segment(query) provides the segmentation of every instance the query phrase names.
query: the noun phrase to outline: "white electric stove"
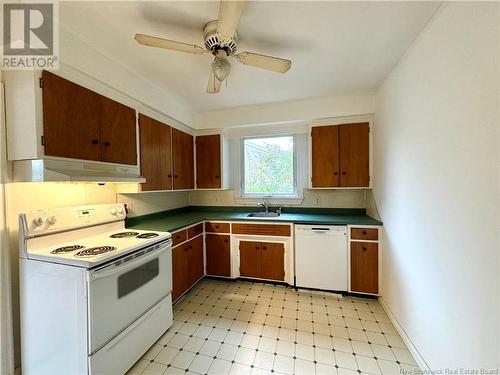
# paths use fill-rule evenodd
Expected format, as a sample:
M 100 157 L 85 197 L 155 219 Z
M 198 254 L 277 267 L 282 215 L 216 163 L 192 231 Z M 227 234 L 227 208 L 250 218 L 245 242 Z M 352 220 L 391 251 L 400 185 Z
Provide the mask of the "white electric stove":
M 121 374 L 127 371 L 144 353 L 172 324 L 171 290 L 172 284 L 171 235 L 166 232 L 125 229 L 125 207 L 121 204 L 87 206 L 38 211 L 20 215 L 20 260 L 22 369 L 24 374 Z

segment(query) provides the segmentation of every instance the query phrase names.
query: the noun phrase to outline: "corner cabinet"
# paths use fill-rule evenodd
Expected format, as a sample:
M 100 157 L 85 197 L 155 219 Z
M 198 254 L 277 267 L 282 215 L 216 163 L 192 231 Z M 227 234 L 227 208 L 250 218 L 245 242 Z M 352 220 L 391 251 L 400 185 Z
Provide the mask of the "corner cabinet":
M 7 128 L 9 133 L 8 142 L 8 159 L 13 161 L 46 158 L 61 158 L 135 166 L 138 166 L 137 149 L 137 130 L 135 109 L 118 102 L 52 73 L 45 71 L 5 71 Z
M 369 123 L 355 123 L 351 124 L 347 124 L 323 126 L 314 126 L 311 130 L 311 188 L 361 188 L 370 186 L 369 134 Z
M 140 160 L 141 174 L 146 178 L 146 182 L 141 185 L 141 191 L 150 191 L 194 189 L 194 161 L 193 136 L 149 117 L 141 113 L 139 119 Z
M 228 189 L 228 178 L 227 143 L 222 134 L 211 134 L 209 135 L 200 135 L 195 138 L 196 168 L 196 189 Z

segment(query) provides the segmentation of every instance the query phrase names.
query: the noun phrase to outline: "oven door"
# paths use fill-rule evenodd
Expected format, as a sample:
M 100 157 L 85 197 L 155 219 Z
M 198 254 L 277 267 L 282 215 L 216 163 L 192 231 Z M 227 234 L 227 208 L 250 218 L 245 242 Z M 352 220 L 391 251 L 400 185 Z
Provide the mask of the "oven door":
M 89 354 L 93 354 L 161 300 L 171 293 L 172 285 L 171 239 L 125 256 L 112 263 L 90 271 L 89 280 L 89 328 L 90 332 L 89 349 Z

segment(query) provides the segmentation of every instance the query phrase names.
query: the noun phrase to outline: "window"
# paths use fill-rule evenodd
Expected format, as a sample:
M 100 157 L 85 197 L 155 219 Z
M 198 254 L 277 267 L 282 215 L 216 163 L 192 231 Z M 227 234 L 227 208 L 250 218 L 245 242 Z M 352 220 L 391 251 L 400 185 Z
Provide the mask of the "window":
M 296 187 L 295 138 L 292 136 L 277 136 L 273 137 L 247 138 L 243 140 L 243 170 L 242 182 L 243 180 L 242 192 L 244 196 L 271 196 L 296 197 Z

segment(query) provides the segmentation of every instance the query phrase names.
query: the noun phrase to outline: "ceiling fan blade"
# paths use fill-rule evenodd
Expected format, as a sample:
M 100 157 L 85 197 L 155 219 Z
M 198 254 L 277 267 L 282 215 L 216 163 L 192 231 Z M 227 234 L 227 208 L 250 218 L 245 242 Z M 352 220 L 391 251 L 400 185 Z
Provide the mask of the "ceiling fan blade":
M 234 55 L 240 63 L 276 72 L 283 73 L 287 72 L 290 68 L 292 62 L 289 60 L 270 56 L 253 53 L 249 52 L 244 52 Z
M 194 54 L 203 54 L 207 52 L 205 49 L 199 46 L 195 45 L 166 39 L 147 35 L 141 34 L 135 34 L 135 40 L 142 45 L 161 48 Z
M 211 69 L 210 74 L 209 81 L 207 87 L 207 93 L 212 93 L 210 94 L 219 93 L 220 91 L 222 81 L 219 81 L 215 76 L 212 70 Z
M 220 1 L 218 17 L 217 32 L 227 38 L 232 38 L 236 31 L 238 23 L 242 13 L 245 2 L 241 0 L 233 1 L 222 0 Z

